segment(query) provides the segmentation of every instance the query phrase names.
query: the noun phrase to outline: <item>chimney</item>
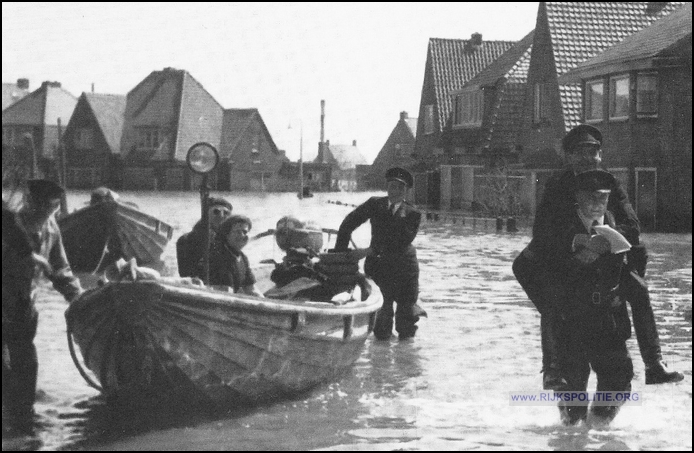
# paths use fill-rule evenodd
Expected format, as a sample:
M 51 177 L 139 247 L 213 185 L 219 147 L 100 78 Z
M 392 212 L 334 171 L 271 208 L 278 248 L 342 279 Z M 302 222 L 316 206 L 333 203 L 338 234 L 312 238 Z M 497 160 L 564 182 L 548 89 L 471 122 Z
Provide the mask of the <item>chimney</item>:
M 27 78 L 21 78 L 17 79 L 17 88 L 19 89 L 28 90 L 29 88 L 29 79 Z
M 481 47 L 482 43 L 482 34 L 476 32 L 471 35 L 471 38 L 468 43 L 468 49 L 473 52 L 477 50 Z
M 406 111 L 402 111 L 401 113 L 400 111 L 400 120 L 404 120 L 408 118 L 408 113 Z
M 41 86 L 44 87 L 52 87 L 59 88 L 61 87 L 61 83 L 56 81 L 44 81 Z
M 91 88 L 91 93 L 94 93 L 95 89 L 95 85 L 92 81 Z
M 353 140 L 352 145 L 354 147 L 358 146 L 357 145 L 357 140 Z
M 321 100 L 321 106 L 320 127 L 320 142 L 323 143 L 324 141 L 324 130 L 325 110 L 325 100 Z

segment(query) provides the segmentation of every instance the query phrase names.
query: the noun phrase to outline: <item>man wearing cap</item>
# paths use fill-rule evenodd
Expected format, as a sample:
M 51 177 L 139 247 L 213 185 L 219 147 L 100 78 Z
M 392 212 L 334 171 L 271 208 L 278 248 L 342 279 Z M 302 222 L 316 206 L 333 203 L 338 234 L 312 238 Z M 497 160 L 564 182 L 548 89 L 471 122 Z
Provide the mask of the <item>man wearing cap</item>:
M 383 304 L 377 316 L 374 331 L 376 338 L 385 340 L 391 338 L 393 326 L 393 318 L 395 314 L 395 327 L 400 339 L 414 338 L 417 328 L 416 324 L 420 316 L 427 316 L 417 304 L 419 269 L 415 248 L 412 243 L 418 231 L 422 214 L 406 201 L 407 192 L 413 185 L 413 177 L 406 169 L 395 167 L 388 170 L 385 175 L 387 182 L 387 197 L 372 197 L 345 217 L 339 229 L 335 247 L 336 251 L 346 251 L 353 231 L 369 219 L 371 223 L 371 242 L 369 248 L 365 249 L 366 259 L 364 266 L 365 273 L 379 286 L 383 296 Z M 393 302 L 397 303 L 397 312 L 394 313 Z
M 566 221 L 575 215 L 575 191 L 576 175 L 581 172 L 599 168 L 602 160 L 602 133 L 591 125 L 582 124 L 569 131 L 562 141 L 568 167 L 548 180 L 541 202 L 537 209 L 533 229 L 533 239 L 513 263 L 513 272 L 530 299 L 541 313 L 541 330 L 543 354 L 543 387 L 549 389 L 563 386 L 557 364 L 557 351 L 553 331 L 553 311 L 556 301 L 564 297 L 565 289 L 547 273 L 555 267 L 556 253 L 560 246 L 559 233 Z M 607 209 L 615 216 L 615 227 L 632 245 L 632 250 L 627 254 L 628 278 L 624 285 L 625 298 L 631 303 L 635 330 L 642 357 L 646 366 L 646 384 L 656 384 L 683 380 L 683 374 L 669 370 L 663 361 L 657 330 L 646 283 L 643 279 L 647 260 L 645 248 L 639 241 L 640 229 L 638 219 L 622 186 L 613 177 Z
M 605 235 L 595 233 L 599 226 L 612 228 L 616 226 L 613 214 L 606 208 L 615 179 L 610 173 L 602 170 L 590 170 L 576 175 L 574 187 L 576 204 L 573 215 L 567 218 L 563 228 L 557 232 L 560 247 L 557 251 L 553 269 L 554 278 L 561 281 L 567 290 L 565 297 L 558 301 L 558 335 L 561 339 L 560 345 L 566 349 L 560 356 L 562 370 L 566 383 L 560 390 L 564 392 L 586 392 L 591 367 L 598 377 L 597 392 L 630 392 L 633 375 L 633 365 L 626 346 L 626 340 L 631 334 L 630 322 L 623 298 L 624 266 L 627 241 L 623 242 L 624 248 L 614 248 Z M 574 424 L 587 417 L 587 402 L 581 406 L 559 404 L 562 417 L 565 424 Z M 611 421 L 618 411 L 619 403 L 611 406 L 593 404 L 592 413 L 603 421 Z
M 35 305 L 38 287 L 44 275 L 69 303 L 83 292 L 79 280 L 73 275 L 63 246 L 61 234 L 53 214 L 60 208 L 60 200 L 65 190 L 49 180 L 28 180 L 28 191 L 24 205 L 12 222 L 6 222 L 5 216 L 12 213 L 3 209 L 2 278 L 3 397 L 3 402 L 12 413 L 21 416 L 31 416 L 35 399 L 38 364 L 34 342 L 38 321 L 38 312 Z M 13 226 L 6 231 L 6 223 Z
M 192 231 L 181 236 L 176 243 L 178 269 L 180 277 L 196 277 L 204 279 L 199 264 L 204 255 L 204 229 L 203 220 L 197 222 Z M 208 214 L 210 229 L 210 244 L 214 244 L 216 232 L 223 221 L 232 215 L 233 208 L 231 204 L 223 198 L 211 197 L 208 200 Z

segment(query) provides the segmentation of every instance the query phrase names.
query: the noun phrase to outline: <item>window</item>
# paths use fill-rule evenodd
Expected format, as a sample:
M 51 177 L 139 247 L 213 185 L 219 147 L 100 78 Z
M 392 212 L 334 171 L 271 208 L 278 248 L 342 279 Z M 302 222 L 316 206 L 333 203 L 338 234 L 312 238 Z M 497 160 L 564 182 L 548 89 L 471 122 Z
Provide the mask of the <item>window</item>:
M 658 101 L 657 78 L 655 74 L 637 74 L 636 103 L 637 115 L 654 116 L 658 114 Z
M 480 126 L 482 122 L 483 108 L 483 92 L 478 88 L 476 87 L 469 91 L 458 94 L 455 100 L 455 111 L 454 124 L 456 125 L 469 126 Z
M 140 128 L 138 131 L 138 149 L 143 150 L 148 150 L 157 149 L 160 144 L 160 134 L 158 128 L 148 127 L 146 128 Z
M 430 134 L 434 132 L 434 106 L 430 104 L 429 105 L 425 105 L 424 110 L 424 134 Z
M 93 146 L 93 130 L 86 128 L 80 128 L 75 130 L 74 140 L 74 144 L 77 149 L 91 149 Z
M 536 83 L 534 86 L 534 90 L 533 119 L 535 123 L 539 123 L 548 120 L 547 112 L 548 92 L 547 84 L 543 83 Z
M 395 157 L 402 157 L 402 148 L 401 144 L 396 144 L 394 145 L 395 153 Z
M 610 80 L 610 104 L 609 115 L 610 119 L 615 119 L 628 118 L 629 112 L 629 78 L 628 74 L 623 76 L 613 77 Z
M 596 121 L 604 119 L 603 112 L 604 88 L 604 81 L 592 81 L 586 83 L 586 94 L 585 117 L 586 121 Z

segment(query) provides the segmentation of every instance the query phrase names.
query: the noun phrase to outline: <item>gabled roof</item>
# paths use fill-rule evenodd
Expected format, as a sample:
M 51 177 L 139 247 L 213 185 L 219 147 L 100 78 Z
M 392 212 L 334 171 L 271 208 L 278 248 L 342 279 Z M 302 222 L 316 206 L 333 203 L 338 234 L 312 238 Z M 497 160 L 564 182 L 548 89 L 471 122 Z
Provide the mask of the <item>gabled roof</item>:
M 77 103 L 77 98 L 65 90 L 56 82 L 43 82 L 42 86 L 2 111 L 2 124 L 40 126 L 46 125 L 55 126 L 60 118 L 63 127 L 66 127 Z
M 637 62 L 651 59 L 660 55 L 687 39 L 691 40 L 692 32 L 692 3 L 687 3 L 678 10 L 663 18 L 658 20 L 643 30 L 627 37 L 622 41 L 594 57 L 580 64 L 573 70 L 568 72 L 559 81 L 563 83 L 579 82 L 581 78 L 586 78 L 605 73 L 605 67 L 616 64 L 623 69 L 629 61 L 629 69 L 644 69 L 643 64 L 639 65 Z
M 359 150 L 358 146 L 352 145 L 348 145 L 330 144 L 326 143 L 323 148 L 323 160 L 320 159 L 320 155 L 315 158 L 314 163 L 326 163 L 337 166 L 341 170 L 347 170 L 356 168 L 356 165 L 368 164 L 366 160 Z
M 465 87 L 473 86 L 477 86 L 481 87 L 495 85 L 500 78 L 507 79 L 511 77 L 518 83 L 524 83 L 527 79 L 531 50 L 534 37 L 534 30 L 533 30 L 479 73 L 465 84 Z
M 3 110 L 16 102 L 28 94 L 29 94 L 29 90 L 18 87 L 17 83 L 2 83 L 2 110 Z
M 271 146 L 273 153 L 280 154 L 278 149 L 257 108 L 247 108 L 243 109 L 237 108 L 235 109 L 225 109 L 223 113 L 223 117 L 220 147 L 221 157 L 229 157 L 233 154 L 247 130 L 253 122 L 257 120 L 260 124 Z
M 453 109 L 453 103 L 450 93 L 455 90 L 462 88 L 464 84 L 495 60 L 514 45 L 515 41 L 483 41 L 479 46 L 475 46 L 472 39 L 467 40 L 431 38 L 430 37 L 427 60 L 430 65 L 438 111 L 438 119 L 439 131 L 442 128 Z
M 546 13 L 547 26 L 551 42 L 557 76 L 561 76 L 581 63 L 594 56 L 625 38 L 641 30 L 685 4 L 683 2 L 541 2 L 537 21 Z M 565 122 L 567 130 L 580 122 L 581 96 L 579 87 L 560 86 L 560 93 Z M 535 30 L 541 28 L 539 22 Z
M 122 95 L 106 94 L 83 93 L 79 102 L 83 100 L 88 104 L 110 149 L 111 153 L 120 154 L 120 142 L 123 129 L 125 108 L 126 106 L 126 96 Z

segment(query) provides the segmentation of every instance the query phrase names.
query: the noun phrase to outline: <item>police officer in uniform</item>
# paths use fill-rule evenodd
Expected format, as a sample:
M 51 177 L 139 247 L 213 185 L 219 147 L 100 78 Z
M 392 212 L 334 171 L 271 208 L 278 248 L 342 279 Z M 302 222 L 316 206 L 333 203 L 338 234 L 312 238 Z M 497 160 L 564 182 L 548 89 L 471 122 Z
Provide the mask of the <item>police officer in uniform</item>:
M 413 177 L 407 170 L 397 167 L 388 169 L 385 175 L 387 182 L 387 197 L 372 197 L 345 217 L 340 227 L 336 241 L 336 251 L 346 251 L 353 231 L 369 219 L 371 223 L 371 243 L 366 252 L 364 267 L 365 272 L 379 287 L 383 296 L 383 304 L 377 316 L 374 331 L 376 338 L 384 340 L 391 338 L 393 326 L 393 316 L 395 316 L 395 328 L 401 340 L 414 337 L 417 330 L 416 324 L 420 316 L 426 316 L 425 312 L 416 304 L 419 291 L 419 269 L 415 246 L 411 245 L 418 231 L 422 214 L 406 201 L 407 192 L 413 185 Z M 397 310 L 395 313 L 393 303 L 397 303 Z
M 565 289 L 549 272 L 556 267 L 555 252 L 560 248 L 558 232 L 562 231 L 567 219 L 574 218 L 576 202 L 575 195 L 576 174 L 599 168 L 602 160 L 602 133 L 591 125 L 581 124 L 569 131 L 563 139 L 562 144 L 568 164 L 567 168 L 550 178 L 546 185 L 542 200 L 537 210 L 533 227 L 533 239 L 513 263 L 513 272 L 529 298 L 541 313 L 541 331 L 543 355 L 543 385 L 546 390 L 563 386 L 559 370 L 555 335 L 553 330 L 555 305 L 565 297 Z M 646 369 L 646 385 L 680 381 L 684 377 L 682 373 L 669 370 L 663 359 L 659 339 L 647 286 L 644 279 L 647 258 L 646 249 L 639 241 L 640 229 L 638 219 L 623 188 L 616 179 L 612 178 L 607 209 L 614 215 L 616 229 L 633 245 L 627 256 L 628 275 L 623 284 L 626 298 L 631 306 L 637 340 Z
M 567 218 L 564 227 L 557 232 L 559 248 L 556 253 L 554 274 L 557 280 L 562 280 L 566 289 L 566 296 L 558 304 L 559 325 L 557 332 L 561 339 L 559 344 L 567 349 L 560 355 L 562 373 L 567 383 L 560 390 L 568 392 L 586 392 L 591 367 L 598 378 L 597 392 L 630 392 L 633 375 L 633 366 L 625 342 L 632 332 L 624 298 L 627 288 L 623 286 L 625 271 L 625 252 L 613 249 L 605 236 L 595 234 L 596 225 L 616 226 L 613 214 L 607 209 L 608 201 L 615 179 L 610 173 L 602 170 L 590 170 L 576 175 L 574 187 L 577 204 L 573 215 Z M 587 418 L 587 403 L 580 405 L 559 405 L 564 424 L 574 424 Z M 592 413 L 604 422 L 612 421 L 623 401 L 615 400 L 609 405 L 593 404 Z

